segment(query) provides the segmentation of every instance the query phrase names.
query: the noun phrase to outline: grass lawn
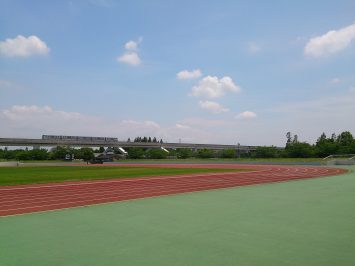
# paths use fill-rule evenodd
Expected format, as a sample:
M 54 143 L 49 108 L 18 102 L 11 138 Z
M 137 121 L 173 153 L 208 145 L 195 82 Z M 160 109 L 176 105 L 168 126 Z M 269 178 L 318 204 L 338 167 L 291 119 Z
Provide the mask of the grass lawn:
M 311 162 L 321 163 L 325 161 L 321 158 L 211 158 L 207 159 L 195 158 L 190 158 L 186 159 L 127 159 L 116 161 L 122 163 L 128 162 L 126 163 L 229 163 L 227 162 L 234 163 L 238 163 L 238 162 L 242 163 L 249 162 L 251 163 L 256 162 L 256 163 L 260 162 L 283 163 L 313 163 Z M 65 162 L 62 160 L 27 160 L 25 161 L 19 161 L 22 163 L 64 163 L 68 164 L 73 163 L 78 163 L 78 161 L 69 162 Z M 0 161 L 7 161 L 0 159 Z
M 253 265 L 274 266 L 355 266 L 355 175 L 353 171 L 343 175 L 272 184 L 250 186 L 182 194 L 47 212 L 0 218 L 0 265 L 5 266 L 55 265 L 78 266 L 116 265 L 175 266 L 187 265 L 196 266 L 233 266 L 238 265 L 249 266 Z
M 207 159 L 193 158 L 187 159 L 128 159 L 116 161 L 122 163 L 128 162 L 126 163 L 258 163 L 262 162 L 277 163 L 314 163 L 312 162 L 320 163 L 324 162 L 322 158 L 229 158 L 211 158 Z
M 0 186 L 7 185 L 32 184 L 37 183 L 59 182 L 68 181 L 103 179 L 126 178 L 152 176 L 175 175 L 186 174 L 209 173 L 227 172 L 236 171 L 247 171 L 244 169 L 213 169 L 208 168 L 204 169 L 178 168 L 157 168 L 137 167 L 119 166 L 121 167 L 99 166 L 52 166 L 50 167 L 0 167 Z

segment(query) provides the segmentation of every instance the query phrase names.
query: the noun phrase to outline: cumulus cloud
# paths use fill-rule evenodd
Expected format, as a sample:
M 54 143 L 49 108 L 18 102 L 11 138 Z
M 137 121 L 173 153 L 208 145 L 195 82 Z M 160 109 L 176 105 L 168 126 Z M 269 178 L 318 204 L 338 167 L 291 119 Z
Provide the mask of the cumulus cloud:
M 0 54 L 10 57 L 28 57 L 34 55 L 47 55 L 50 51 L 50 49 L 45 42 L 38 37 L 33 35 L 28 37 L 27 38 L 19 34 L 16 38 L 12 39 L 8 39 L 0 42 Z
M 226 92 L 230 92 L 237 93 L 241 90 L 239 86 L 235 84 L 231 78 L 227 76 L 224 77 L 220 79 L 218 77 L 214 76 L 207 76 L 205 77 L 199 81 L 198 85 L 194 86 L 190 94 L 192 96 L 199 97 L 214 98 L 218 98 L 224 95 L 225 95 Z
M 138 46 L 138 43 L 134 41 L 131 40 L 129 41 L 125 44 L 125 49 L 128 50 L 137 50 Z
M 329 31 L 323 35 L 311 38 L 305 46 L 304 51 L 305 55 L 315 57 L 320 57 L 331 54 L 334 54 L 348 47 L 353 39 L 355 39 L 355 23 L 351 25 L 337 30 L 333 30 Z
M 183 80 L 190 79 L 199 78 L 202 74 L 200 70 L 201 69 L 196 69 L 191 71 L 185 70 L 183 70 L 177 73 L 177 79 Z
M 257 114 L 253 112 L 249 111 L 245 111 L 241 113 L 236 116 L 237 119 L 252 119 L 257 117 Z
M 218 103 L 216 102 L 205 100 L 207 101 L 199 101 L 199 106 L 203 109 L 208 110 L 214 113 L 219 113 L 228 112 L 229 110 Z
M 141 64 L 141 60 L 138 54 L 139 53 L 133 52 L 127 52 L 125 53 L 116 59 L 120 62 L 128 64 L 133 66 L 137 66 Z
M 131 40 L 127 42 L 124 46 L 124 47 L 126 51 L 120 56 L 117 59 L 119 62 L 127 64 L 132 66 L 136 66 L 140 65 L 142 61 L 141 60 L 138 51 L 138 44 L 142 42 L 142 38 L 139 38 L 138 42 Z

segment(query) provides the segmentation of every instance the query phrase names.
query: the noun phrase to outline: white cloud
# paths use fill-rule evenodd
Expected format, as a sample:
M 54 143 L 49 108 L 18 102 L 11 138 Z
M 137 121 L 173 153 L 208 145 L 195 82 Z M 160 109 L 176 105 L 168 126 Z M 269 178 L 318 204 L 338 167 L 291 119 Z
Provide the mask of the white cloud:
M 185 70 L 183 70 L 177 73 L 177 79 L 183 80 L 190 79 L 199 78 L 202 74 L 200 70 L 201 69 L 196 69 L 191 71 Z
M 241 113 L 236 116 L 236 119 L 252 119 L 257 117 L 257 114 L 253 112 L 249 111 L 245 111 Z
M 148 120 L 144 121 L 107 119 L 102 117 L 90 116 L 81 113 L 56 110 L 49 106 L 26 105 L 20 106 L 15 105 L 7 109 L 0 111 L 0 122 L 2 129 L 0 132 L 0 137 L 11 137 L 40 138 L 42 134 L 67 135 L 100 136 L 117 137 L 121 140 L 127 140 L 128 137 L 133 138 L 137 136 L 154 136 L 165 141 L 176 142 L 180 139 L 184 142 L 211 142 L 214 135 L 204 130 L 194 128 L 188 124 L 178 123 L 167 127 L 163 127 L 155 121 Z
M 129 41 L 125 44 L 125 49 L 128 50 L 135 50 L 133 51 L 137 50 L 138 46 L 138 43 L 134 41 L 131 40 Z
M 304 49 L 304 53 L 308 56 L 319 57 L 327 55 L 336 53 L 348 47 L 353 39 L 355 39 L 355 23 L 351 25 L 337 30 L 333 30 L 329 31 L 323 35 L 311 38 L 306 45 Z
M 15 90 L 20 90 L 25 88 L 21 85 L 12 81 L 6 80 L 0 80 L 0 90 L 10 90 L 14 91 Z
M 141 64 L 141 60 L 139 56 L 136 52 L 127 52 L 125 53 L 116 59 L 120 62 L 128 64 L 133 66 L 137 66 Z
M 46 43 L 36 36 L 30 36 L 27 38 L 19 34 L 16 38 L 12 39 L 8 39 L 0 42 L 0 54 L 10 57 L 28 57 L 34 55 L 44 55 L 49 54 L 50 50 Z
M 7 109 L 0 111 L 0 124 L 5 127 L 0 133 L 4 137 L 8 136 L 27 137 L 39 137 L 43 134 L 81 135 L 108 136 L 115 136 L 125 139 L 139 135 L 148 135 L 152 136 L 163 137 L 164 129 L 156 122 L 148 120 L 144 121 L 126 120 L 116 121 L 118 120 L 108 120 L 102 117 L 90 116 L 81 113 L 56 110 L 49 106 L 25 105 L 21 106 L 15 105 Z
M 191 118 L 186 118 L 178 122 L 181 124 L 183 124 L 192 127 L 199 127 L 204 129 L 205 130 L 207 128 L 222 128 L 227 126 L 231 123 L 227 121 L 219 119 L 206 119 L 198 117 L 189 117 Z
M 261 51 L 261 48 L 259 44 L 258 46 L 258 44 L 254 42 L 249 42 L 251 43 L 248 43 L 247 47 L 249 52 L 253 54 L 255 54 Z
M 40 107 L 35 105 L 27 106 L 21 106 L 15 105 L 10 108 L 2 111 L 2 115 L 6 118 L 12 121 L 19 121 L 26 122 L 35 119 L 44 119 L 49 118 L 49 120 L 54 119 L 54 124 L 56 119 L 72 120 L 76 120 L 82 118 L 82 117 L 79 113 L 73 112 L 54 111 L 51 107 L 47 106 Z
M 323 131 L 328 135 L 329 135 L 335 132 L 337 134 L 343 131 L 349 131 L 355 134 L 355 124 L 350 121 L 354 121 L 355 107 L 355 93 L 348 92 L 339 94 L 337 96 L 325 97 L 302 102 L 286 103 L 280 106 L 271 109 L 273 117 L 278 117 L 277 121 L 279 125 L 274 124 L 273 126 L 284 132 L 290 131 L 299 134 L 303 140 L 314 143 Z
M 177 129 L 190 129 L 190 127 L 189 126 L 177 123 L 175 126 Z
M 199 101 L 199 106 L 203 109 L 211 111 L 214 113 L 219 113 L 228 112 L 229 110 L 218 103 L 217 102 L 209 101 Z
M 338 78 L 335 78 L 331 79 L 330 83 L 333 84 L 337 84 L 341 82 L 342 81 Z
M 191 92 L 190 95 L 193 96 L 197 97 L 216 98 L 223 96 L 226 92 L 230 92 L 237 93 L 241 90 L 239 86 L 235 84 L 231 78 L 227 76 L 223 77 L 224 78 L 219 79 L 215 76 L 207 76 L 205 77 L 199 81 L 198 85 L 193 87 Z
M 126 50 L 122 55 L 117 58 L 117 61 L 123 63 L 133 66 L 137 66 L 141 64 L 141 59 L 138 53 L 138 45 L 142 42 L 143 38 L 141 36 L 137 42 L 132 40 L 128 41 L 124 46 L 125 50 Z
M 201 117 L 189 117 L 164 125 L 151 120 L 140 121 L 134 120 L 121 120 L 87 115 L 82 113 L 59 110 L 50 106 L 38 106 L 34 105 L 14 106 L 0 110 L 0 137 L 17 137 L 40 138 L 42 134 L 101 136 L 117 137 L 121 140 L 127 140 L 128 137 L 133 138 L 137 136 L 155 136 L 169 142 L 178 142 L 180 138 L 182 142 L 199 143 L 214 143 L 235 144 L 239 142 L 243 145 L 271 145 L 284 146 L 286 132 L 290 131 L 300 136 L 300 140 L 314 143 L 323 131 L 328 135 L 334 132 L 338 134 L 346 129 L 355 135 L 355 124 L 351 123 L 355 112 L 355 91 L 346 93 L 340 93 L 335 97 L 322 97 L 304 102 L 293 102 L 285 103 L 281 106 L 274 106 L 268 110 L 258 110 L 264 114 L 262 119 L 228 119 L 228 115 L 224 116 L 214 116 L 219 119 L 208 119 Z
M 13 82 L 6 80 L 0 80 L 0 89 L 8 89 L 12 88 L 17 87 Z
M 349 87 L 351 88 L 349 89 L 350 93 L 355 93 L 355 86 L 351 86 L 353 87 Z
M 150 130 L 155 130 L 160 129 L 160 125 L 158 123 L 149 120 L 141 122 L 133 120 L 123 120 L 122 122 L 121 120 L 121 125 L 138 131 L 143 130 L 149 129 Z

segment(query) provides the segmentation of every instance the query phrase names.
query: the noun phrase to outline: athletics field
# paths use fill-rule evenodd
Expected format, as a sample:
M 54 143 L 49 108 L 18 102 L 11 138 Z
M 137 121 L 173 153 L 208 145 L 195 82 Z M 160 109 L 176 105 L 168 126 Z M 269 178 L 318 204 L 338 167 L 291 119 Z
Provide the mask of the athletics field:
M 355 180 L 354 167 L 349 167 L 350 172 L 340 175 L 304 179 L 295 181 L 244 186 L 131 200 L 91 206 L 28 214 L 16 216 L 0 217 L 0 265 L 169 265 L 318 265 L 355 265 Z

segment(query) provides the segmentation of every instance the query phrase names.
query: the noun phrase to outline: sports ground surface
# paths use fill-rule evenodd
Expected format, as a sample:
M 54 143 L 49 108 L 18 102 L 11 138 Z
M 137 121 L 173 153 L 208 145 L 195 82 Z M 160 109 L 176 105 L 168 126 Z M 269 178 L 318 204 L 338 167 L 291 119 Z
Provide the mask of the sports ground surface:
M 57 184 L 47 185 L 30 185 L 18 187 L 25 191 L 18 199 L 26 198 L 18 207 L 32 202 L 24 196 L 37 190 L 45 189 L 48 198 L 39 198 L 40 202 L 49 202 L 48 192 L 54 197 L 63 199 L 63 189 L 76 187 L 73 194 L 87 192 L 92 195 L 98 190 L 105 194 L 110 187 L 110 201 L 147 197 L 148 198 L 46 212 L 41 212 L 0 218 L 0 265 L 355 265 L 355 182 L 354 167 L 348 169 L 352 171 L 341 175 L 336 169 L 308 167 L 255 166 L 255 171 L 239 173 L 196 175 L 144 178 L 116 181 L 93 181 L 77 190 L 77 182 L 64 187 Z M 127 181 L 129 191 L 135 190 L 137 185 L 145 185 L 134 193 L 135 197 L 115 198 L 124 188 L 127 193 Z M 3 188 L 0 191 L 2 208 L 10 205 L 3 204 L 7 198 L 19 195 Z M 163 196 L 159 195 L 209 189 L 224 188 L 212 190 Z M 156 190 L 157 185 L 164 186 L 165 190 Z M 297 179 L 297 182 L 277 182 Z M 37 199 L 40 194 L 36 192 L 33 196 Z M 258 184 L 250 186 L 245 184 Z

